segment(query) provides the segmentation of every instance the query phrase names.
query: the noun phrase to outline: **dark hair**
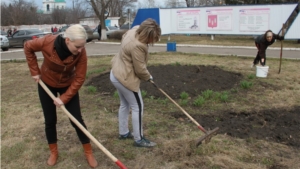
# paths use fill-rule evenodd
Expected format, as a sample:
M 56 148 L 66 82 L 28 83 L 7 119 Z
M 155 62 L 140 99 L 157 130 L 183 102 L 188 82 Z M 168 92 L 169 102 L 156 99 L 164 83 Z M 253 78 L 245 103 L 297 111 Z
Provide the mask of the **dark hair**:
M 267 37 L 267 35 L 270 31 L 272 34 L 273 37 L 273 32 L 271 30 L 267 30 L 264 35 L 265 40 Z

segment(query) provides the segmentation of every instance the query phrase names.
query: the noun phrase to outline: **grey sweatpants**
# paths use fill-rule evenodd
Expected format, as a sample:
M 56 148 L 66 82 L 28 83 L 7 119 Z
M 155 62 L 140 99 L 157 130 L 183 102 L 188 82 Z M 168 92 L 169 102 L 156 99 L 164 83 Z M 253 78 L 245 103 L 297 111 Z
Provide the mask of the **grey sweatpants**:
M 135 141 L 139 140 L 143 137 L 142 120 L 143 114 L 143 110 L 144 106 L 140 90 L 139 91 L 138 93 L 130 90 L 125 87 L 116 79 L 111 70 L 110 75 L 110 79 L 112 83 L 115 87 L 117 89 L 120 100 L 120 105 L 118 114 L 119 126 L 119 134 L 123 135 L 128 133 L 129 131 L 128 122 L 130 110 L 131 108 L 132 118 L 132 122 L 133 132 L 132 132 Z

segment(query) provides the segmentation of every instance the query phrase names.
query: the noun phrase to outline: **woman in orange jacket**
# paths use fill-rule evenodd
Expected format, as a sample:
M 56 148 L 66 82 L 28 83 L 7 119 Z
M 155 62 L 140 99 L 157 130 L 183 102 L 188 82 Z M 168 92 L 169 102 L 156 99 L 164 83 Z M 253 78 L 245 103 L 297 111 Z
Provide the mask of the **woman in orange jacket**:
M 87 69 L 87 57 L 85 47 L 87 36 L 85 29 L 81 25 L 77 24 L 70 27 L 65 31 L 64 35 L 47 35 L 43 38 L 39 38 L 26 42 L 24 46 L 24 50 L 32 78 L 37 82 L 41 79 L 49 89 L 57 98 L 54 101 L 38 83 L 38 92 L 44 115 L 46 136 L 51 153 L 47 163 L 48 165 L 52 166 L 56 164 L 58 156 L 57 143 L 57 136 L 56 125 L 57 121 L 56 108 L 64 104 L 66 108 L 86 129 L 86 126 L 82 118 L 80 108 L 79 95 L 78 91 L 84 82 Z M 72 126 L 74 127 L 81 142 L 88 162 L 91 167 L 95 167 L 98 165 L 92 153 L 92 150 L 89 138 L 71 121 Z M 44 59 L 40 69 L 39 67 L 35 53 L 40 51 L 42 52 Z

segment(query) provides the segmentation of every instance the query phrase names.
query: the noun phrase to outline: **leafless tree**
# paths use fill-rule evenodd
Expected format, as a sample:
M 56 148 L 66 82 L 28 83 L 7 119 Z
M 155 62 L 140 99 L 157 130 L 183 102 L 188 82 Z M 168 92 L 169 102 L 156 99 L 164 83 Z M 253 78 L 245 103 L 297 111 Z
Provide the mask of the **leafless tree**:
M 101 31 L 102 37 L 101 35 L 101 40 L 106 40 L 107 38 L 106 32 L 106 28 L 105 19 L 108 17 L 109 13 L 108 8 L 112 1 L 113 0 L 91 0 L 89 1 L 95 14 L 100 21 L 101 23 Z
M 77 23 L 79 23 L 79 19 L 85 17 L 89 10 L 90 10 L 89 7 L 84 0 L 75 0 L 74 2 L 73 0 L 72 8 L 68 8 L 66 24 Z
M 119 15 L 122 19 L 125 13 L 127 12 L 125 12 L 128 8 L 133 7 L 131 3 L 134 2 L 136 2 L 136 0 L 86 0 L 92 7 L 94 13 L 99 20 L 100 20 L 102 28 L 102 34 L 101 39 L 103 40 L 107 40 L 105 20 L 109 16 Z M 114 13 L 113 14 L 113 15 L 110 14 Z
M 32 24 L 36 24 L 37 12 L 37 6 L 32 2 L 28 2 L 24 0 L 11 0 L 9 4 L 7 5 L 6 3 L 2 2 L 1 7 L 1 24 L 4 25 L 17 25 Z
M 132 2 L 136 2 L 132 0 L 113 0 L 110 5 L 109 10 L 110 16 L 113 16 L 120 17 L 119 24 L 120 25 L 121 25 L 126 21 L 127 15 L 127 9 L 134 9 L 134 6 Z M 135 10 L 130 10 L 134 13 L 135 13 Z
M 58 24 L 62 24 L 66 23 L 67 10 L 63 9 L 54 9 L 51 14 L 51 16 L 53 23 Z
M 11 23 L 10 18 L 10 13 L 8 7 L 5 3 L 2 3 L 1 6 L 1 24 L 2 26 L 6 26 L 11 24 L 10 21 Z
M 44 14 L 38 11 L 38 7 L 34 3 L 34 1 L 28 2 L 30 0 L 10 0 L 9 3 L 1 2 L 1 26 L 16 25 L 20 25 L 43 24 L 54 24 L 52 23 L 60 24 L 64 24 L 79 23 L 79 18 L 84 18 L 87 12 L 86 8 L 87 4 L 86 4 L 85 0 L 75 0 L 73 8 L 59 9 L 54 9 L 53 14 Z
M 165 7 L 171 8 L 182 7 L 187 7 L 186 1 L 176 0 L 166 0 L 165 3 Z
M 138 3 L 138 8 L 153 8 L 158 7 L 158 6 L 155 1 L 156 0 L 140 0 Z

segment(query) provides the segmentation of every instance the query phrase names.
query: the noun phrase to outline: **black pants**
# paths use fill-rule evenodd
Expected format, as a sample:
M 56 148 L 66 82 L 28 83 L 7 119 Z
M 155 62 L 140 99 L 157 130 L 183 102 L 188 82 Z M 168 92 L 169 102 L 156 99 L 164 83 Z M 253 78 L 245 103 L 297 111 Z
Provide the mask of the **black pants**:
M 258 64 L 260 61 L 260 64 L 264 66 L 266 63 L 266 57 L 261 58 L 259 55 L 260 49 L 260 47 L 258 43 L 255 43 L 256 46 L 258 50 L 256 57 L 253 62 L 254 65 Z M 264 62 L 261 61 L 261 59 L 264 59 Z
M 98 39 L 99 40 L 101 40 L 101 31 L 97 33 L 99 34 Z
M 52 99 L 38 83 L 38 91 L 44 115 L 45 123 L 45 131 L 48 144 L 52 144 L 57 142 L 57 134 L 56 125 L 57 121 L 56 106 L 53 101 Z M 65 106 L 68 111 L 72 114 L 74 118 L 86 128 L 86 126 L 82 118 L 80 109 L 79 98 L 79 94 L 77 93 Z M 80 140 L 82 144 L 85 144 L 90 142 L 89 138 L 78 128 L 76 124 L 74 124 L 70 119 L 70 121 L 72 125 L 75 129 Z M 54 88 L 47 85 L 47 86 L 52 93 L 57 97 L 57 93 L 61 94 L 65 92 L 68 88 L 69 87 L 61 88 Z

